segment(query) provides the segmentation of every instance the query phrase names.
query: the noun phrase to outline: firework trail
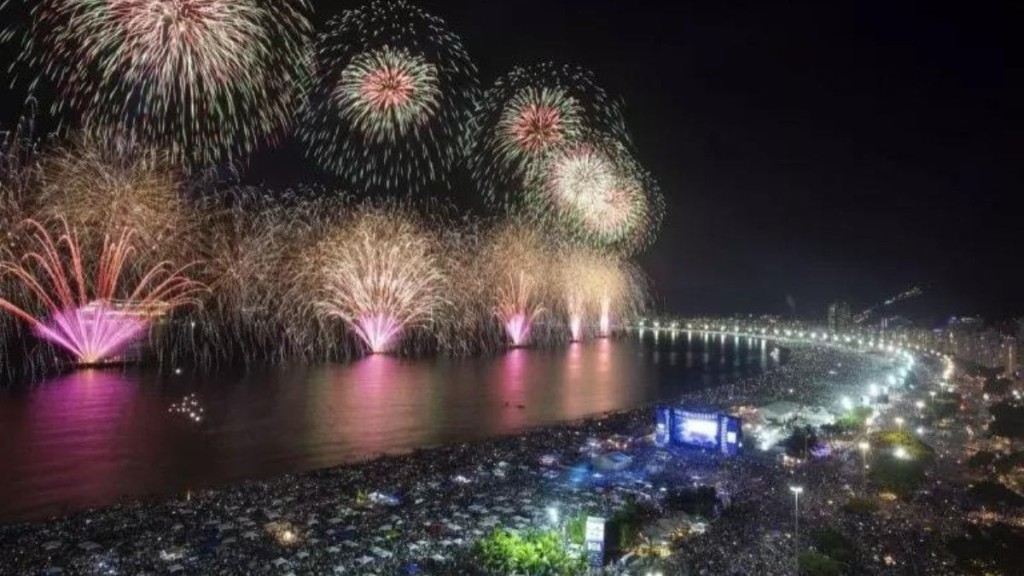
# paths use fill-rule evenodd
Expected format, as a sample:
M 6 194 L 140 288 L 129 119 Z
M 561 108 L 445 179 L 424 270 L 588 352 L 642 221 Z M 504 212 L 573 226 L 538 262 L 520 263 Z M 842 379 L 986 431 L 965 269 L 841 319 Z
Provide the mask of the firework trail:
M 445 282 L 438 252 L 439 244 L 432 233 L 407 209 L 393 206 L 375 207 L 365 205 L 357 208 L 343 227 L 318 245 L 317 256 L 309 259 L 317 275 L 320 286 L 317 306 L 326 316 L 341 318 L 359 337 L 371 353 L 388 352 L 396 346 L 403 332 L 428 323 L 445 300 L 442 290 Z
M 310 102 L 300 133 L 307 144 L 308 154 L 325 168 L 346 178 L 352 185 L 366 189 L 372 187 L 417 189 L 430 182 L 442 181 L 459 158 L 463 128 L 469 122 L 476 85 L 476 70 L 464 49 L 460 38 L 448 29 L 444 21 L 400 0 L 375 0 L 332 20 L 317 42 L 316 59 L 319 75 L 310 90 Z
M 542 224 L 575 241 L 595 248 L 625 254 L 631 254 L 646 246 L 653 238 L 661 218 L 663 203 L 654 181 L 621 142 L 610 137 L 588 134 L 577 142 L 566 144 L 546 157 L 527 185 L 527 213 Z
M 157 334 L 171 361 L 183 360 L 209 366 L 221 364 L 255 366 L 294 361 L 314 362 L 347 359 L 349 350 L 338 343 L 336 324 L 322 318 L 310 297 L 319 287 L 309 281 L 311 248 L 338 227 L 349 210 L 348 199 L 341 195 L 315 188 L 275 190 L 259 187 L 238 186 L 197 198 L 193 209 L 201 218 L 194 243 L 196 265 L 190 269 L 193 276 L 207 286 L 200 307 L 191 309 L 185 322 L 173 322 Z
M 30 216 L 38 196 L 39 168 L 41 151 L 46 145 L 45 139 L 38 138 L 35 132 L 37 107 L 35 99 L 31 98 L 26 102 L 26 109 L 13 129 L 0 132 L 0 260 L 11 260 L 21 241 L 19 224 Z M 9 374 L 13 382 L 15 374 L 33 373 L 46 367 L 37 354 L 32 354 L 28 336 L 30 329 L 12 315 L 0 314 L 0 368 Z M 20 299 L 25 293 L 24 286 L 0 273 L 0 295 L 8 299 Z
M 524 346 L 530 342 L 535 323 L 548 308 L 545 304 L 551 287 L 547 280 L 551 277 L 554 247 L 550 245 L 549 240 L 529 224 L 516 220 L 510 220 L 501 223 L 492 230 L 482 250 L 480 270 L 484 273 L 494 313 L 500 321 L 512 346 Z
M 182 261 L 191 260 L 191 255 L 186 253 L 200 217 L 186 202 L 182 195 L 185 184 L 182 176 L 165 161 L 160 161 L 134 150 L 125 141 L 113 139 L 104 143 L 87 135 L 77 135 L 69 143 L 46 151 L 41 157 L 33 218 L 38 220 L 65 219 L 83 244 L 91 249 L 98 248 L 107 237 L 117 237 L 123 230 L 132 229 L 132 244 L 142 252 L 136 256 L 166 260 Z
M 645 309 L 648 298 L 648 290 L 646 281 L 640 269 L 633 262 L 613 256 L 605 255 L 599 262 L 593 285 L 592 296 L 597 298 L 598 306 L 598 335 L 603 338 L 611 336 L 613 329 L 613 319 L 617 318 L 619 322 L 640 316 Z
M 259 358 L 283 360 L 286 355 L 282 353 L 289 343 L 288 332 L 279 320 L 286 306 L 277 278 L 286 274 L 283 265 L 287 248 L 286 238 L 293 226 L 292 213 L 270 199 L 278 197 L 265 190 L 237 188 L 213 198 L 203 198 L 197 211 L 204 215 L 198 250 L 201 264 L 195 272 L 211 288 L 196 315 L 196 323 L 173 333 L 167 346 L 205 364 L 240 359 L 246 362 Z
M 504 326 L 513 347 L 523 346 L 528 343 L 533 324 L 544 309 L 536 303 L 534 294 L 535 282 L 532 276 L 528 276 L 525 271 L 510 274 L 506 282 L 499 287 L 496 311 Z
M 646 288 L 641 275 L 635 265 L 615 255 L 583 248 L 570 248 L 562 251 L 560 255 L 561 288 L 563 295 L 572 339 L 578 341 L 586 336 L 588 319 L 597 318 L 597 334 L 601 337 L 611 336 L 613 314 L 621 318 L 634 316 L 642 310 L 646 299 Z
M 42 81 L 53 83 L 59 96 L 53 112 L 68 110 L 82 115 L 82 125 L 104 138 L 116 136 L 131 140 L 136 146 L 157 149 L 193 166 L 243 157 L 261 144 L 273 142 L 288 128 L 301 102 L 302 90 L 311 72 L 310 25 L 306 0 L 6 0 L 4 13 L 21 7 L 30 22 L 24 29 L 8 28 L 5 37 L 21 42 L 20 63 L 29 70 L 33 88 Z
M 23 307 L 0 297 L 0 307 L 29 324 L 37 336 L 60 346 L 69 351 L 81 366 L 108 362 L 147 330 L 153 319 L 177 307 L 192 303 L 201 286 L 184 275 L 185 268 L 174 268 L 166 261 L 142 272 L 138 281 L 125 286 L 125 270 L 135 253 L 130 230 L 124 230 L 116 240 L 105 239 L 91 275 L 86 272 L 88 254 L 83 254 L 76 234 L 64 220 L 59 221 L 62 231 L 56 241 L 40 222 L 31 220 L 24 223 L 37 249 L 25 253 L 19 260 L 0 260 L 0 273 L 11 276 L 33 295 L 46 317 L 33 314 L 33 307 Z
M 0 234 L 6 235 L 19 222 L 24 219 L 27 204 L 34 191 L 39 174 L 38 161 L 42 144 L 35 136 L 35 124 L 37 105 L 34 99 L 27 101 L 27 110 L 18 121 L 13 130 L 0 131 Z
M 592 73 L 580 68 L 547 63 L 535 66 L 516 68 L 496 81 L 482 96 L 476 108 L 468 140 L 470 169 L 481 191 L 489 202 L 507 207 L 519 207 L 523 202 L 522 191 L 546 158 L 566 145 L 577 141 L 585 131 L 594 130 L 610 134 L 625 142 L 629 141 L 619 106 L 595 82 Z
M 560 288 L 564 299 L 565 311 L 568 318 L 571 341 L 583 341 L 586 319 L 594 313 L 594 306 L 599 299 L 602 289 L 599 283 L 605 280 L 602 274 L 606 259 L 601 255 L 585 249 L 566 249 L 559 256 Z

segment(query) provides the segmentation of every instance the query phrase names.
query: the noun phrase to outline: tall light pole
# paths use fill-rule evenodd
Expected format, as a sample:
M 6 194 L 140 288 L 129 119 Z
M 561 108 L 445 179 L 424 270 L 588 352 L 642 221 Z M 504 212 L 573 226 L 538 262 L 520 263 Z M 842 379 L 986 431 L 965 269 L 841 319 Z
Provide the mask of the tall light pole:
M 901 417 L 896 417 L 895 419 L 895 423 L 897 424 L 899 431 L 902 431 L 902 427 L 905 420 Z
M 799 497 L 803 490 L 803 486 L 790 486 L 790 490 L 794 495 L 794 504 L 795 502 L 794 513 L 795 528 L 794 535 L 794 557 L 797 573 L 799 573 Z
M 862 456 L 862 479 L 863 487 L 866 493 L 866 471 L 868 466 L 866 460 L 866 455 L 871 445 L 866 441 L 860 441 L 858 445 L 860 449 Z

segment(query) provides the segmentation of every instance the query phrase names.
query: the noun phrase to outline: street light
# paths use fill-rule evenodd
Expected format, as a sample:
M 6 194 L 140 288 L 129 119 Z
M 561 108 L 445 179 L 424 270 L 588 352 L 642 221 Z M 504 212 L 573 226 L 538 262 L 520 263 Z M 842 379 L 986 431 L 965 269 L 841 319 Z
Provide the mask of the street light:
M 866 459 L 866 454 L 870 447 L 870 444 L 866 441 L 860 441 L 858 446 L 862 453 L 862 459 L 864 462 L 864 467 L 867 468 Z
M 866 493 L 866 473 L 868 466 L 866 460 L 866 455 L 871 445 L 866 441 L 861 441 L 858 445 L 862 455 L 862 480 L 863 488 Z
M 843 409 L 848 412 L 853 409 L 853 404 L 850 398 L 844 395 L 841 399 L 841 404 Z
M 799 562 L 798 558 L 799 544 L 799 497 L 803 490 L 803 486 L 789 486 L 790 490 L 794 495 L 794 501 L 795 505 L 794 510 L 794 520 L 795 524 L 794 539 L 794 558 L 798 574 L 799 572 Z
M 899 431 L 902 431 L 902 426 L 905 420 L 901 417 L 897 417 L 896 416 L 895 421 L 898 427 Z

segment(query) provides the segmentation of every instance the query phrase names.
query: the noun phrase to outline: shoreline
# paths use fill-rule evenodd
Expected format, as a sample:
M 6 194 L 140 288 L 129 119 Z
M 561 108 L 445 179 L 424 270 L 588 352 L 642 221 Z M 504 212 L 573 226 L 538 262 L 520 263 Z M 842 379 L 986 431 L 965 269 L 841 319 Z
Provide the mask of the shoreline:
M 620 489 L 569 483 L 568 474 L 581 449 L 592 437 L 613 434 L 641 435 L 653 429 L 652 403 L 638 408 L 606 413 L 473 442 L 418 449 L 399 455 L 385 455 L 337 466 L 199 491 L 186 498 L 133 501 L 38 522 L 24 522 L 0 526 L 0 547 L 15 573 L 40 572 L 52 567 L 78 572 L 98 563 L 125 568 L 126 572 L 151 571 L 234 573 L 232 567 L 247 559 L 246 573 L 271 573 L 284 566 L 297 573 L 317 573 L 336 569 L 390 573 L 410 561 L 436 562 L 441 571 L 465 555 L 470 543 L 498 525 L 521 529 L 542 522 L 550 502 L 559 502 L 565 510 L 610 515 L 626 502 Z M 678 401 L 723 406 L 756 403 L 779 398 L 779 388 L 792 390 L 791 398 L 808 403 L 822 399 L 822 385 L 806 386 L 808 376 L 821 371 L 814 358 L 842 359 L 841 365 L 859 358 L 866 367 L 879 359 L 855 351 L 786 343 L 791 348 L 789 361 L 772 369 L 711 388 L 685 393 Z M 768 466 L 755 455 L 742 455 L 733 460 L 692 450 L 679 456 L 680 473 L 737 495 L 744 479 L 733 469 L 752 466 L 762 476 Z M 283 523 L 293 527 L 299 542 L 283 544 L 271 535 L 267 526 Z M 560 468 L 539 465 L 541 456 L 556 454 Z M 849 376 L 850 384 L 862 382 L 865 374 Z
M 73 510 L 67 513 L 43 518 L 0 522 L 0 535 L 5 528 L 46 524 L 73 518 L 77 516 L 100 513 L 113 509 L 164 504 L 186 498 L 198 497 L 204 494 L 232 488 L 242 488 L 249 484 L 270 484 L 282 481 L 286 478 L 328 472 L 338 469 L 363 466 L 384 461 L 396 462 L 416 456 L 422 456 L 461 446 L 474 446 L 510 438 L 527 437 L 533 435 L 592 426 L 600 427 L 616 419 L 634 420 L 647 411 L 653 418 L 653 411 L 656 406 L 677 401 L 660 401 L 629 408 L 601 412 L 573 419 L 527 427 L 521 430 L 462 442 L 442 443 L 368 455 L 325 467 L 277 474 L 263 478 L 251 478 L 229 483 L 188 490 L 186 495 L 179 494 L 154 493 L 122 496 L 110 504 Z M 699 394 L 709 388 L 703 387 L 687 395 Z M 769 373 L 780 366 L 764 370 L 761 374 Z M 508 409 L 517 409 L 512 405 Z
M 10 475 L 0 475 L 0 524 L 44 521 L 106 506 L 142 501 L 152 503 L 253 480 L 271 480 L 280 476 L 387 456 L 401 456 L 417 448 L 441 448 L 452 442 L 473 442 L 560 424 L 572 424 L 669 399 L 689 390 L 702 390 L 774 367 L 751 345 L 731 346 L 727 362 L 719 363 L 717 341 L 710 358 L 701 359 L 700 344 L 681 346 L 678 362 L 663 353 L 658 367 L 657 347 L 633 338 L 562 349 L 540 349 L 487 359 L 435 359 L 424 362 L 394 357 L 374 357 L 357 363 L 274 370 L 233 375 L 159 375 L 147 370 L 84 371 L 54 380 L 54 384 L 6 394 L 0 404 L 12 429 L 7 448 L 12 457 Z M 139 429 L 146 439 L 128 442 L 129 436 L 100 443 L 77 440 L 78 435 L 60 435 L 61 458 L 33 458 L 30 421 L 38 416 L 28 406 L 76 406 L 70 399 L 90 401 L 99 381 L 104 383 L 103 408 L 125 403 L 149 416 L 154 423 L 127 429 Z M 69 409 L 59 413 L 78 430 L 113 432 L 121 414 Z M 204 410 L 201 421 L 175 415 L 164 417 L 186 403 Z M 374 391 L 377 399 L 386 392 L 398 402 L 367 401 L 361 390 Z M 694 349 L 692 369 L 689 361 L 681 352 Z M 97 453 L 95 466 L 81 455 Z M 325 401 L 307 413 L 304 405 Z M 373 419 L 360 410 L 364 405 L 372 411 Z M 169 451 L 171 459 L 164 461 L 159 453 Z M 744 355 L 735 363 L 731 350 Z M 511 385 L 516 378 L 525 378 L 523 385 Z M 110 476 L 123 470 L 128 477 Z

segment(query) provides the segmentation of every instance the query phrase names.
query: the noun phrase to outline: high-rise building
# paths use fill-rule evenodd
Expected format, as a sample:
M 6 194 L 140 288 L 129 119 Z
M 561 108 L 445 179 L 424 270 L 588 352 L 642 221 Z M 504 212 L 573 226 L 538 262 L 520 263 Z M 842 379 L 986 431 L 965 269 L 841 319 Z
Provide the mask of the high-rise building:
M 828 316 L 827 320 L 828 330 L 833 333 L 842 332 L 849 328 L 852 322 L 852 311 L 850 305 L 844 301 L 832 303 L 828 307 Z
M 1017 340 L 1012 336 L 1006 336 L 1004 339 L 1006 375 L 1011 378 L 1015 377 L 1017 369 Z

